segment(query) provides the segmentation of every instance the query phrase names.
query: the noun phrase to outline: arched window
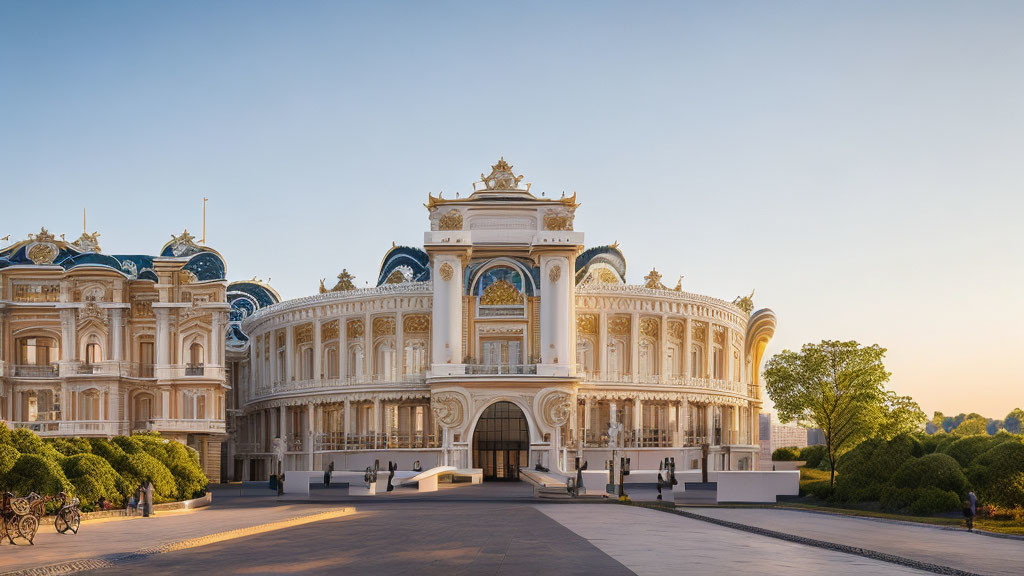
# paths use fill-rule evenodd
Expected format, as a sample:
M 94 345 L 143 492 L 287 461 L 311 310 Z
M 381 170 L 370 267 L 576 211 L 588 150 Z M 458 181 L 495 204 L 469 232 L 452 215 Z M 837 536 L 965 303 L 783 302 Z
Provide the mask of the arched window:
M 494 266 L 484 271 L 477 280 L 473 292 L 478 304 L 478 315 L 482 317 L 522 317 L 525 307 L 524 282 L 523 275 L 516 269 L 506 266 Z
M 325 350 L 324 365 L 323 367 L 326 379 L 333 379 L 338 378 L 339 362 L 338 350 L 336 346 L 330 346 Z
M 714 346 L 712 352 L 712 374 L 714 379 L 723 379 L 725 367 L 724 358 L 724 352 L 721 346 Z
M 361 377 L 364 372 L 364 352 L 362 344 L 354 344 L 349 346 L 347 367 L 348 377 Z
M 427 365 L 427 350 L 425 341 L 421 339 L 408 340 L 404 344 L 404 368 L 405 374 L 412 375 L 419 375 L 424 373 Z
M 596 363 L 595 352 L 596 346 L 592 338 L 580 337 L 577 340 L 577 362 L 579 369 L 588 374 L 596 373 Z
M 392 380 L 396 377 L 397 361 L 397 357 L 394 342 L 390 338 L 380 340 L 376 345 L 374 359 L 374 373 L 385 380 Z
M 704 362 L 704 348 L 699 344 L 693 344 L 691 348 L 691 354 L 690 358 L 691 372 L 690 376 L 696 378 L 701 378 L 705 377 Z
M 658 361 L 657 348 L 657 344 L 653 341 L 647 338 L 642 338 L 639 345 L 639 375 L 643 378 L 648 378 L 658 374 L 657 359 Z
M 87 364 L 97 364 L 102 362 L 102 350 L 100 344 L 95 342 L 89 342 L 86 346 L 84 362 Z
M 205 354 L 203 346 L 198 342 L 193 342 L 189 348 L 189 361 L 186 367 L 186 376 L 198 376 L 204 374 Z
M 677 344 L 668 344 L 666 347 L 666 354 L 667 366 L 669 373 L 667 376 L 674 377 L 678 377 L 681 373 L 680 360 L 681 360 Z
M 302 364 L 301 363 L 302 368 L 301 379 L 306 380 L 317 378 L 320 375 L 314 374 L 314 365 L 313 350 L 311 346 L 308 346 L 303 348 L 301 352 Z
M 16 342 L 17 352 L 17 364 L 27 366 L 46 366 L 58 360 L 59 354 L 59 349 L 56 339 L 48 337 L 34 337 L 17 338 Z

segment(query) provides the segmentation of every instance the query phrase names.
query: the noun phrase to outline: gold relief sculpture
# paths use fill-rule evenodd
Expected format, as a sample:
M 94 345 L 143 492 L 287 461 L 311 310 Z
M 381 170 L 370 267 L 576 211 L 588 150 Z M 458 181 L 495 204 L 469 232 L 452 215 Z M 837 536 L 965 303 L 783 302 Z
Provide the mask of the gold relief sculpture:
M 481 180 L 488 190 L 519 190 L 519 184 L 523 177 L 522 175 L 515 175 L 512 171 L 512 167 L 501 157 L 496 165 L 492 165 L 492 172 L 488 175 L 481 174 Z
M 148 301 L 134 301 L 131 305 L 131 316 L 134 318 L 150 318 L 154 316 L 152 308 L 152 303 Z
M 72 244 L 84 252 L 90 252 L 99 253 L 101 249 L 98 243 L 98 237 L 101 235 L 97 232 L 90 234 L 83 231 L 83 234 Z
M 545 213 L 543 220 L 545 230 L 554 231 L 569 231 L 573 230 L 573 225 L 574 215 L 570 212 L 566 210 L 549 209 Z
M 400 284 L 406 281 L 406 278 L 400 269 L 395 269 L 387 278 L 385 281 L 385 284 Z
M 340 331 L 339 321 L 335 320 L 321 325 L 321 337 L 322 341 L 329 341 L 339 338 Z
M 645 287 L 651 289 L 665 290 L 667 289 L 661 281 L 662 275 L 656 269 L 652 268 L 651 272 L 646 276 L 644 277 L 645 281 Z
M 34 240 L 37 242 L 44 243 L 55 241 L 55 237 L 46 230 L 45 227 L 41 227 L 40 233 L 36 234 L 29 234 L 29 239 Z
M 660 326 L 660 320 L 653 318 L 642 318 L 640 322 L 640 334 L 646 336 L 653 338 L 658 338 Z
M 179 284 L 191 284 L 198 281 L 198 279 L 194 273 L 190 271 L 186 270 L 178 270 L 178 280 Z
M 416 314 L 414 315 L 407 315 L 403 317 L 403 331 L 410 334 L 417 333 L 425 333 L 429 332 L 430 326 L 430 316 L 423 314 Z
M 736 305 L 740 309 L 747 314 L 751 314 L 754 308 L 753 295 L 754 297 L 754 289 L 749 296 L 741 297 L 737 297 L 732 303 Z
M 57 246 L 50 242 L 39 242 L 32 245 L 27 254 L 29 259 L 34 263 L 38 265 L 51 265 L 59 254 L 59 250 Z M 46 232 L 44 228 L 41 234 Z
M 396 334 L 396 322 L 394 317 L 390 316 L 375 317 L 372 322 L 373 330 L 373 336 L 376 337 L 392 335 Z
M 684 276 L 681 275 L 678 280 L 677 284 L 673 290 L 679 292 L 683 291 L 682 290 L 682 281 Z
M 692 335 L 693 341 L 701 343 L 706 343 L 706 336 L 707 326 L 706 322 L 698 321 L 693 322 Z
M 364 337 L 364 327 L 363 320 L 359 319 L 348 320 L 346 334 L 347 332 L 347 337 L 351 339 Z
M 295 343 L 298 344 L 311 343 L 313 340 L 313 324 L 304 324 L 296 327 L 294 332 L 295 336 Z
M 726 336 L 726 329 L 721 326 L 713 326 L 713 340 L 715 344 L 723 345 L 724 347 Z
M 549 279 L 552 284 L 557 283 L 560 278 L 561 270 L 560 266 L 556 265 L 549 270 Z
M 577 330 L 578 334 L 587 335 L 597 335 L 598 323 L 597 316 L 592 314 L 577 314 Z
M 684 326 L 682 322 L 676 321 L 669 321 L 668 323 L 667 332 L 670 337 L 675 340 L 682 340 L 684 335 Z
M 441 216 L 438 222 L 438 229 L 442 231 L 455 231 L 463 229 L 463 219 L 462 212 L 453 208 Z
M 104 324 L 107 324 L 107 316 L 106 311 L 93 302 L 89 302 L 79 312 L 79 318 L 81 321 L 94 320 Z
M 355 288 L 354 282 L 355 276 L 347 272 L 347 269 L 343 269 L 343 271 L 337 276 L 338 280 L 337 284 L 330 290 L 333 292 L 354 290 Z
M 319 294 L 323 294 L 328 292 L 328 290 L 325 286 L 325 279 L 321 279 L 320 281 L 319 290 Z
M 287 340 L 287 331 L 284 329 L 278 329 L 275 334 L 275 339 L 277 348 L 281 348 L 286 346 Z
M 597 283 L 612 284 L 619 284 L 620 281 L 617 275 L 609 270 L 604 268 L 599 268 L 596 272 Z
M 610 334 L 621 335 L 626 335 L 630 334 L 631 328 L 631 318 L 628 316 L 613 316 L 608 321 L 608 331 Z
M 510 283 L 504 280 L 497 280 L 484 290 L 480 300 L 481 305 L 491 306 L 514 305 L 523 305 L 524 301 L 523 295 Z
M 454 274 L 454 270 L 450 263 L 446 262 L 441 265 L 440 270 L 440 275 L 442 279 L 447 282 L 451 280 Z

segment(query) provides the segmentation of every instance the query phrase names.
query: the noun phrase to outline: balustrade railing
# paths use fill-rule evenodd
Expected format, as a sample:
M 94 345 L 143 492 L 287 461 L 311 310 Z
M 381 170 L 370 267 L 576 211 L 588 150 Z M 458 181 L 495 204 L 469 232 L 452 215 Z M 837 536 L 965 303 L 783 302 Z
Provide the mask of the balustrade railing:
M 466 364 L 466 374 L 471 375 L 533 375 L 537 374 L 537 364 Z
M 26 428 L 42 436 L 112 436 L 125 434 L 128 430 L 127 421 L 97 420 L 62 420 L 58 421 L 43 421 L 11 422 L 10 425 L 14 428 Z
M 36 378 L 57 378 L 59 374 L 58 364 L 55 363 L 47 365 L 13 365 L 13 376 L 17 377 Z
M 185 376 L 203 376 L 205 372 L 204 364 L 200 363 L 196 364 L 190 363 L 186 364 L 185 371 Z
M 350 450 L 440 448 L 440 442 L 437 434 L 417 432 L 409 433 L 401 433 L 397 431 L 387 434 L 370 433 L 366 434 L 348 434 L 337 432 L 321 433 L 316 435 L 314 441 L 314 451 L 335 451 Z
M 651 448 L 667 448 L 679 446 L 687 447 L 708 444 L 717 446 L 721 445 L 750 444 L 752 436 L 749 431 L 727 430 L 716 429 L 709 435 L 701 430 L 687 431 L 679 435 L 675 431 L 652 428 L 645 428 L 634 430 L 624 430 L 617 433 L 613 443 L 608 433 L 591 430 L 579 435 L 571 432 L 564 441 L 567 448 Z
M 160 431 L 214 433 L 225 433 L 226 429 L 225 420 L 209 419 L 158 419 L 154 418 L 142 422 L 145 431 Z

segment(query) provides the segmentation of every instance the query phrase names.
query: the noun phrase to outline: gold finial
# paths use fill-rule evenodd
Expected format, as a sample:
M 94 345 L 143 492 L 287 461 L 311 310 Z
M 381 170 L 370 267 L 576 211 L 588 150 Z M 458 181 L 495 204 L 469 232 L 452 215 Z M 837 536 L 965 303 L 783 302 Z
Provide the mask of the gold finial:
M 338 280 L 337 284 L 330 291 L 347 291 L 355 289 L 354 282 L 355 277 L 346 270 L 348 269 L 343 269 L 343 271 L 337 276 Z
M 673 290 L 681 292 L 682 290 L 682 281 L 684 277 L 683 275 L 680 275 L 677 284 Z
M 319 294 L 323 294 L 329 291 L 327 289 L 325 286 L 325 279 L 320 279 L 319 290 Z
M 618 249 L 619 245 L 619 243 L 616 239 L 610 247 L 616 249 Z
M 392 249 L 396 248 L 396 242 L 394 241 L 392 241 Z
M 645 287 L 651 289 L 655 289 L 664 290 L 667 288 L 661 282 L 662 274 L 657 272 L 656 268 L 652 268 L 651 272 L 643 278 L 646 280 Z
M 754 305 L 753 299 L 754 293 L 753 289 L 749 296 L 741 297 L 737 297 L 733 302 L 737 307 L 749 315 L 753 311 Z
M 87 208 L 83 207 L 83 235 L 87 235 L 87 226 L 86 213 L 86 209 Z

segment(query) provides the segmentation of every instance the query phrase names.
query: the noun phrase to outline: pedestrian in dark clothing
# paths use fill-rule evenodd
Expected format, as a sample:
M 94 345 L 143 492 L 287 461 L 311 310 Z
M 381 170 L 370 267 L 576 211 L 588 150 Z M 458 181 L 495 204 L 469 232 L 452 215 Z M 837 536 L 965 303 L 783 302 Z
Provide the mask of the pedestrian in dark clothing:
M 967 519 L 967 526 L 969 531 L 973 531 L 974 518 L 975 518 L 977 511 L 977 498 L 974 492 L 970 491 L 968 494 L 968 499 L 964 502 L 965 506 L 964 513 Z
M 332 460 L 329 464 L 324 474 L 324 483 L 325 487 L 330 487 L 331 477 L 334 470 L 334 464 Z

